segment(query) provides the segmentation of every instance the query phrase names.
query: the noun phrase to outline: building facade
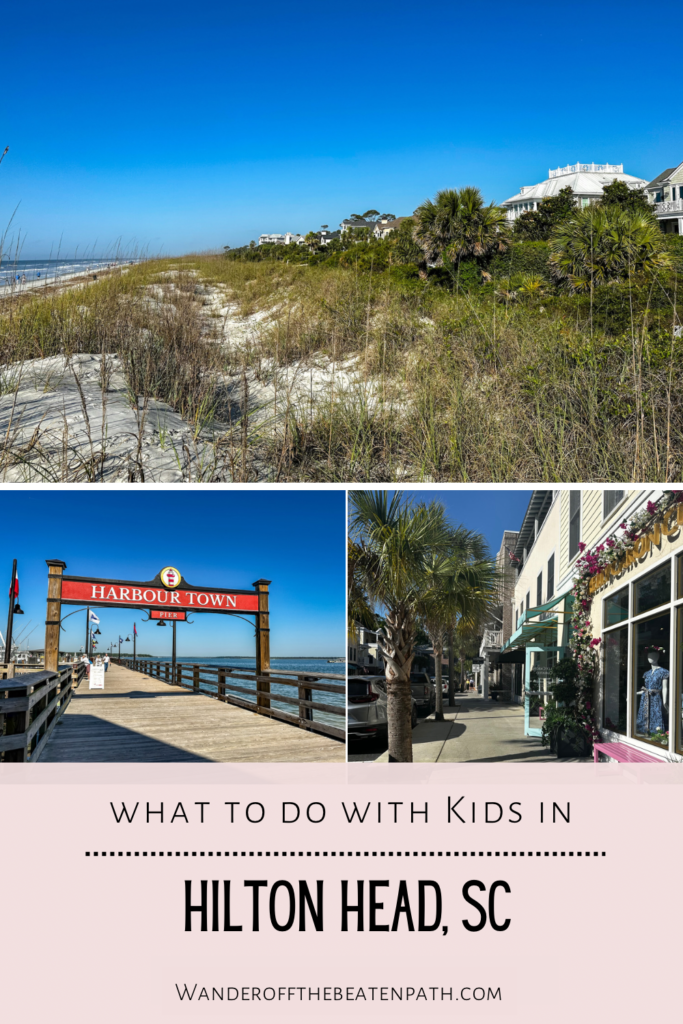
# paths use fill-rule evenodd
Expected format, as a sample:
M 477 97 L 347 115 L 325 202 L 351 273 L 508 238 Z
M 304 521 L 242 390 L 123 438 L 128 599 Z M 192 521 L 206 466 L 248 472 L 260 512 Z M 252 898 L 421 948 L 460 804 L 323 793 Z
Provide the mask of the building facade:
M 645 187 L 654 208 L 654 212 L 659 222 L 661 229 L 666 233 L 683 235 L 683 162 L 677 166 L 666 169 Z
M 525 212 L 536 210 L 543 199 L 558 195 L 561 190 L 568 187 L 572 189 L 578 206 L 585 207 L 601 198 L 605 186 L 616 180 L 625 182 L 630 188 L 645 188 L 648 183 L 643 179 L 624 173 L 622 164 L 606 164 L 585 163 L 564 166 L 548 172 L 548 178 L 539 184 L 520 188 L 518 193 L 500 204 L 505 209 L 508 221 L 513 222 Z
M 595 721 L 604 741 L 621 742 L 672 760 L 683 759 L 683 505 L 678 504 L 636 546 L 635 552 L 618 572 L 596 576 L 591 597 L 591 630 L 599 651 L 600 665 L 594 693 Z M 501 650 L 500 660 L 515 665 L 515 695 L 525 706 L 525 734 L 540 736 L 552 665 L 567 653 L 571 633 L 572 593 L 582 555 L 601 546 L 611 547 L 625 536 L 625 527 L 636 515 L 645 514 L 663 497 L 661 490 L 609 489 L 534 491 L 514 550 L 519 559 L 513 602 L 515 630 Z

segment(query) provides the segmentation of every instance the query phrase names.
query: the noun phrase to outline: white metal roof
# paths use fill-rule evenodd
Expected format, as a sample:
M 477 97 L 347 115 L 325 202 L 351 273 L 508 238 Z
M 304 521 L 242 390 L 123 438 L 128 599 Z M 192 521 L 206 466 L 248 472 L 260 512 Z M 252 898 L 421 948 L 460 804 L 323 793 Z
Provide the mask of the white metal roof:
M 582 170 L 564 173 L 553 172 L 553 176 L 536 185 L 523 187 L 517 194 L 501 203 L 502 207 L 521 202 L 538 201 L 559 194 L 561 189 L 570 187 L 577 196 L 597 196 L 601 194 L 605 185 L 611 184 L 615 180 L 623 181 L 633 188 L 641 188 L 648 184 L 646 180 L 622 172 L 586 171 Z

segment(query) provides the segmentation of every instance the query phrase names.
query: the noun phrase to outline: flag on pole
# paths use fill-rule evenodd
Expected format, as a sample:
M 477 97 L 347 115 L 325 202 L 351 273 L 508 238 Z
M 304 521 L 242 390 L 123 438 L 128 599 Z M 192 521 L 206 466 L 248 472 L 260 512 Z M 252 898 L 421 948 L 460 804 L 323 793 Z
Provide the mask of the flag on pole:
M 134 622 L 134 629 L 133 631 L 135 636 L 139 635 L 137 633 L 136 625 Z
M 121 637 L 119 637 L 119 643 L 123 643 L 125 642 L 123 638 Z
M 12 585 L 10 586 L 9 595 L 11 599 L 14 595 L 14 598 L 18 598 L 19 594 L 19 585 L 18 574 L 14 581 L 14 587 L 12 590 Z
M 89 621 L 95 623 L 99 625 L 100 624 L 100 620 L 98 616 L 91 610 L 89 612 Z

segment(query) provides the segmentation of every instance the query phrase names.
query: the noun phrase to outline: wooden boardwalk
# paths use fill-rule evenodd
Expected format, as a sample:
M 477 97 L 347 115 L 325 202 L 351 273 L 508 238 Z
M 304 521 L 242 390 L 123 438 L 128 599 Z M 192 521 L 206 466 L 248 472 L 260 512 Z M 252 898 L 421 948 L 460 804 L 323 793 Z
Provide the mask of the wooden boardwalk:
M 112 663 L 106 673 L 104 690 L 89 690 L 87 678 L 83 679 L 39 758 L 42 762 L 345 762 L 345 743 L 212 698 L 206 695 L 183 689 Z

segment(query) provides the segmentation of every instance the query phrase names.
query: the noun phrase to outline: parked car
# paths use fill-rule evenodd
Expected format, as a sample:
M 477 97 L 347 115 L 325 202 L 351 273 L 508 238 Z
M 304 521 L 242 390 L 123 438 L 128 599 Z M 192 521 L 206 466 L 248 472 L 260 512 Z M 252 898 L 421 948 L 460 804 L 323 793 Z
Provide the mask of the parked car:
M 411 683 L 411 692 L 418 709 L 418 714 L 423 714 L 427 716 L 435 710 L 436 704 L 436 689 L 434 681 L 428 676 L 426 672 L 411 673 L 410 681 Z
M 377 674 L 374 669 L 368 666 L 361 666 L 352 662 L 347 662 L 347 676 L 362 675 L 375 675 Z
M 354 676 L 347 680 L 347 733 L 349 741 L 375 737 L 386 737 L 388 728 L 386 680 L 384 676 Z M 411 698 L 411 722 L 413 729 L 417 723 L 417 706 L 415 700 Z

